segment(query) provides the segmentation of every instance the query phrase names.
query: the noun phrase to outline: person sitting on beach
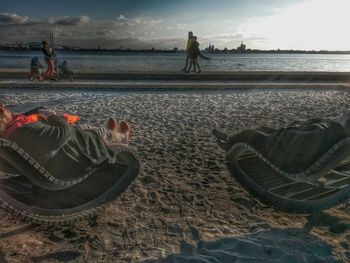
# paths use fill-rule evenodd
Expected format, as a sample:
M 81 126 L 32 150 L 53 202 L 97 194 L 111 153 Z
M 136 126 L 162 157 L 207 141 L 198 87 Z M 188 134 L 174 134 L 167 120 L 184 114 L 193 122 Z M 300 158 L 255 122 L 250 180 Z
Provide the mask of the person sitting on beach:
M 44 74 L 46 78 L 53 79 L 55 73 L 54 68 L 54 60 L 55 54 L 52 47 L 50 47 L 46 41 L 42 41 L 42 50 L 44 54 L 45 58 L 45 61 L 47 65 L 47 69 L 45 73 Z
M 41 73 L 41 68 L 43 68 L 43 67 L 40 62 L 38 57 L 35 57 L 31 59 L 31 63 L 30 70 L 29 80 L 32 81 L 35 79 L 39 79 L 37 80 L 41 81 L 43 80 L 43 77 Z
M 130 142 L 130 125 L 126 122 L 122 122 L 118 125 L 117 121 L 111 118 L 108 121 L 107 128 L 98 128 L 88 125 L 69 124 L 66 118 L 58 115 L 54 112 L 40 109 L 23 114 L 14 114 L 3 105 L 0 105 L 0 132 L 2 137 L 17 144 L 34 159 L 40 163 L 52 174 L 67 175 L 74 175 L 93 165 L 99 165 L 104 162 L 113 163 L 116 157 L 116 152 L 108 146 L 115 144 L 126 143 Z M 33 120 L 28 120 L 27 117 L 32 116 L 34 112 L 43 117 Z M 48 116 L 43 115 L 48 112 Z
M 190 51 L 192 46 L 193 40 L 193 32 L 189 31 L 191 32 L 188 32 L 188 38 L 186 48 L 187 57 L 186 58 L 186 62 L 185 66 L 182 70 L 186 72 L 189 69 L 187 69 L 189 65 L 189 63 L 191 59 L 190 55 Z
M 193 65 L 193 69 L 192 72 L 196 72 L 196 68 L 198 68 L 197 74 L 201 72 L 201 70 L 200 66 L 198 62 L 198 57 L 200 57 L 207 60 L 209 60 L 211 59 L 207 57 L 202 54 L 199 47 L 200 45 L 197 40 L 197 36 L 195 36 L 194 35 L 193 40 L 191 47 L 189 51 L 190 59 L 190 64 L 188 69 L 186 72 L 186 73 L 190 72 L 190 71 Z
M 294 123 L 285 128 L 278 128 L 262 127 L 255 129 L 249 129 L 233 135 L 227 135 L 215 129 L 213 131 L 214 136 L 217 138 L 217 142 L 222 149 L 229 151 L 232 147 L 238 143 L 245 143 L 251 146 L 274 164 L 283 170 L 292 173 L 299 172 L 300 169 L 307 169 L 309 165 L 317 160 L 326 152 L 333 147 L 336 143 L 345 138 L 350 136 L 350 111 L 334 119 L 311 119 L 297 125 Z

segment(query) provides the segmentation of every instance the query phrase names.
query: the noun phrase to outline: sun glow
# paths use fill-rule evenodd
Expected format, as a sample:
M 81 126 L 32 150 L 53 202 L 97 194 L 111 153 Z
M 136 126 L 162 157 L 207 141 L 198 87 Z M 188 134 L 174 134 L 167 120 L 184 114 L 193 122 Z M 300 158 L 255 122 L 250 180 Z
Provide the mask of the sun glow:
M 243 25 L 239 30 L 247 37 L 254 37 L 262 39 L 259 45 L 268 48 L 295 49 L 311 49 L 320 50 L 324 49 L 335 50 L 350 50 L 350 34 L 347 26 L 350 25 L 350 0 L 312 0 L 281 10 L 276 10 L 275 14 L 267 17 L 252 19 Z

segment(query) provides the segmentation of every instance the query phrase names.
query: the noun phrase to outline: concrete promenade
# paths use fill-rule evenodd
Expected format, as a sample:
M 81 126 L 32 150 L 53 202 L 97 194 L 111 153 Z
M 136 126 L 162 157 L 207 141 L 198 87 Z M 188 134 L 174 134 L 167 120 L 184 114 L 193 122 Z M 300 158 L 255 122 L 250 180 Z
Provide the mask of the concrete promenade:
M 168 89 L 185 89 L 189 88 L 194 89 L 219 89 L 274 88 L 350 88 L 350 72 L 248 72 L 215 72 L 191 73 L 187 74 L 182 72 L 109 72 L 87 71 L 80 71 L 76 72 L 77 78 L 71 82 L 66 80 L 52 81 L 45 81 L 41 82 L 37 81 L 32 82 L 28 80 L 29 71 L 24 69 L 0 69 L 0 87 L 3 88 L 40 88 L 45 87 L 56 88 L 111 88 L 124 89 L 137 88 L 141 89 L 145 88 Z

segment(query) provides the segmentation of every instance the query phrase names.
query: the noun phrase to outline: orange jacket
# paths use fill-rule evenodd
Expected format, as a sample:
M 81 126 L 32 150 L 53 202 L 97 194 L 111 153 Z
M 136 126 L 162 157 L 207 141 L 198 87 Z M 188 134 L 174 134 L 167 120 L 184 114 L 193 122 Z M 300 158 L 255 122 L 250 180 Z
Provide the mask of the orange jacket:
M 8 125 L 5 133 L 6 137 L 10 135 L 18 128 L 26 124 L 39 121 L 47 121 L 47 119 L 44 115 L 38 114 L 32 114 L 27 116 L 22 114 L 13 114 L 12 116 L 12 120 Z M 63 117 L 66 119 L 69 124 L 73 124 L 80 120 L 80 116 L 72 115 L 65 113 L 64 112 Z

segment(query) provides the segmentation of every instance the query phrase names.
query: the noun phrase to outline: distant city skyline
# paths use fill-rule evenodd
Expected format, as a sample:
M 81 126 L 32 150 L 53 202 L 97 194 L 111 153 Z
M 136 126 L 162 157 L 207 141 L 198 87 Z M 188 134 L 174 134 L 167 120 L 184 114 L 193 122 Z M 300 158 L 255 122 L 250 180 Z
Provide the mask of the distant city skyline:
M 175 47 L 184 49 L 188 31 L 193 31 L 198 37 L 202 50 L 211 44 L 220 49 L 230 49 L 238 47 L 243 39 L 248 48 L 257 49 L 288 49 L 311 50 L 350 50 L 350 38 L 343 28 L 350 23 L 350 18 L 347 13 L 350 9 L 350 0 L 289 0 L 285 1 L 273 0 L 240 0 L 234 1 L 228 0 L 206 1 L 195 0 L 191 1 L 180 0 L 176 1 L 156 0 L 131 0 L 127 1 L 111 0 L 71 0 L 49 1 L 35 0 L 31 1 L 19 0 L 15 1 L 5 0 L 0 0 L 0 44 L 20 42 L 35 42 L 48 39 L 50 31 L 54 33 L 56 42 L 62 45 L 78 46 L 85 48 L 95 48 L 99 46 L 107 49 L 120 47 L 141 49 L 146 48 L 167 49 Z

